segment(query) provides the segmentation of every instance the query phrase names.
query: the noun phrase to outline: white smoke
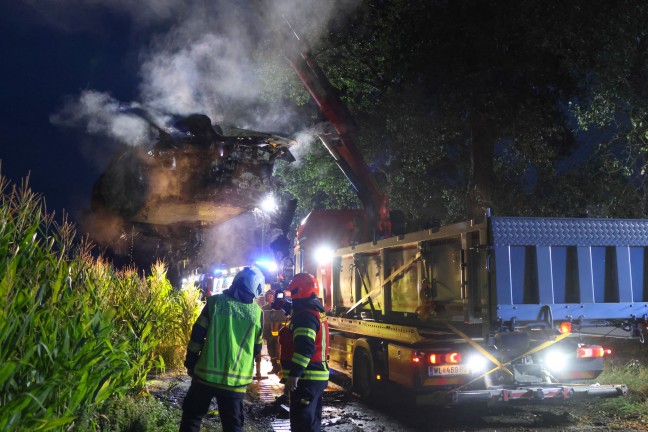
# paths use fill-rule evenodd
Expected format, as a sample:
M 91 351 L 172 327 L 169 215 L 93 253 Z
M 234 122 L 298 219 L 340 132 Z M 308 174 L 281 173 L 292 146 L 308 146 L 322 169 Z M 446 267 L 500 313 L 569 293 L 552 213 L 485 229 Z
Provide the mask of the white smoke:
M 87 31 L 94 26 L 103 33 L 112 31 L 101 18 L 105 12 L 126 15 L 137 31 L 133 41 L 146 40 L 147 45 L 129 47 L 131 53 L 136 52 L 141 61 L 137 87 L 139 92 L 134 101 L 118 101 L 105 92 L 87 90 L 74 97 L 50 118 L 54 124 L 71 127 L 84 127 L 90 134 L 103 134 L 130 145 L 152 141 L 150 122 L 136 112 L 140 110 L 149 113 L 153 122 L 163 128 L 173 115 L 204 113 L 215 123 L 229 124 L 244 128 L 285 133 L 296 130 L 305 130 L 308 126 L 294 115 L 296 111 L 294 104 L 283 105 L 263 100 L 263 84 L 258 75 L 263 69 L 259 52 L 262 48 L 275 48 L 277 57 L 283 60 L 281 51 L 287 47 L 287 41 L 295 42 L 295 31 L 306 48 L 314 48 L 336 19 L 344 19 L 351 10 L 359 5 L 360 0 L 49 0 L 23 0 L 55 26 L 67 31 Z M 233 266 L 247 264 L 243 248 L 253 244 L 258 234 L 258 221 L 249 220 L 249 215 L 242 216 L 208 232 L 199 258 L 205 262 L 223 262 Z M 298 161 L 307 153 L 316 139 L 317 131 L 307 131 L 297 136 L 299 144 L 290 149 Z M 280 100 L 289 101 L 287 95 Z
M 76 126 L 80 124 L 84 124 L 88 133 L 94 135 L 102 135 L 111 137 L 120 142 L 132 145 L 137 145 L 143 142 L 150 141 L 150 128 L 148 123 L 142 118 L 132 114 L 129 110 L 138 108 L 137 104 L 124 105 L 107 94 L 90 90 L 81 93 L 78 99 L 69 100 L 59 112 L 50 116 L 50 120 L 53 124 L 63 126 Z
M 304 43 L 314 46 L 333 19 L 345 16 L 348 11 L 357 6 L 359 0 L 320 1 L 314 0 L 239 1 L 235 0 L 145 0 L 134 2 L 127 0 L 25 0 L 44 15 L 54 13 L 59 21 L 65 21 L 61 15 L 67 11 L 74 14 L 76 22 L 83 21 L 78 14 L 98 14 L 97 10 L 109 10 L 114 14 L 127 14 L 133 24 L 150 32 L 147 46 L 134 47 L 142 60 L 139 75 L 139 95 L 136 101 L 117 102 L 90 90 L 78 96 L 77 108 L 82 109 L 78 115 L 73 115 L 74 104 L 68 104 L 51 119 L 59 124 L 72 126 L 75 119 L 93 133 L 105 131 L 111 136 L 131 144 L 136 142 L 145 127 L 145 123 L 112 109 L 111 105 L 136 105 L 148 110 L 180 115 L 203 112 L 216 123 L 224 122 L 246 128 L 277 131 L 286 128 L 295 129 L 292 107 L 279 107 L 262 101 L 263 88 L 257 74 L 261 69 L 256 51 L 261 45 L 281 49 L 286 40 L 294 38 L 292 30 L 298 31 Z M 117 126 L 127 126 L 126 132 L 117 130 Z M 111 121 L 108 117 L 111 113 L 119 117 Z M 166 28 L 164 32 L 153 32 L 161 27 Z M 103 101 L 105 109 L 97 109 Z

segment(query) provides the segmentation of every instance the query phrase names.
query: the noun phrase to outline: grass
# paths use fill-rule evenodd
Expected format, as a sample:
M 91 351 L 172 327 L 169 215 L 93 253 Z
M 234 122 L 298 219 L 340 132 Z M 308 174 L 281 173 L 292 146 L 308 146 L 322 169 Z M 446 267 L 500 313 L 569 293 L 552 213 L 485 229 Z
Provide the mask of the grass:
M 602 384 L 626 384 L 628 388 L 628 396 L 623 398 L 619 397 L 599 400 L 596 404 L 596 408 L 601 416 L 623 423 L 630 421 L 635 426 L 628 426 L 632 429 L 639 428 L 644 430 L 648 429 L 648 346 L 636 340 L 610 339 L 605 339 L 603 343 L 608 347 L 612 348 L 614 355 L 605 360 L 604 370 L 596 381 Z M 596 343 L 601 344 L 601 340 Z

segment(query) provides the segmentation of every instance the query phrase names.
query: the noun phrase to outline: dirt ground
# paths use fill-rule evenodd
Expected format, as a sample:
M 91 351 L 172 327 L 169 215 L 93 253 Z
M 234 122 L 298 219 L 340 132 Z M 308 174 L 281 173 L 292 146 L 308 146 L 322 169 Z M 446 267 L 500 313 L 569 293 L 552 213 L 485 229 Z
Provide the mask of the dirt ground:
M 324 397 L 322 430 L 328 432 L 348 432 L 371 431 L 383 432 L 454 431 L 497 431 L 501 432 L 532 431 L 648 431 L 648 426 L 635 416 L 618 413 L 604 407 L 599 399 L 571 401 L 547 401 L 535 404 L 477 405 L 413 407 L 406 396 L 394 388 L 377 402 L 366 403 L 332 382 Z M 246 404 L 246 423 L 252 424 L 260 432 L 284 431 L 287 426 L 288 412 L 278 403 L 273 403 L 276 394 L 268 394 L 268 386 L 273 381 L 264 381 L 264 385 L 253 384 L 249 392 L 249 400 Z M 190 378 L 185 375 L 169 375 L 152 380 L 149 389 L 153 395 L 179 407 L 190 384 Z M 218 422 L 217 416 L 212 416 L 210 422 Z

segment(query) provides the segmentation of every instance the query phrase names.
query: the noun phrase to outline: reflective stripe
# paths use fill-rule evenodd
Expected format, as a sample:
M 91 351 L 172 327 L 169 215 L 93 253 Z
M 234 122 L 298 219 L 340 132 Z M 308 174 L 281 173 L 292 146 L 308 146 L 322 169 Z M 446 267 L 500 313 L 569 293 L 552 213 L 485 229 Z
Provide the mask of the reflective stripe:
M 313 330 L 309 328 L 303 327 L 302 327 L 295 329 L 295 330 L 293 334 L 293 339 L 294 339 L 299 336 L 302 336 L 315 340 L 316 336 L 316 332 Z
M 207 381 L 201 380 L 201 379 L 197 377 L 193 379 L 197 379 L 201 384 L 214 388 L 222 389 L 228 391 L 238 393 L 246 393 L 247 389 L 247 385 L 239 386 L 231 386 L 215 384 Z
M 209 323 L 208 317 L 204 315 L 200 315 L 197 321 L 198 325 L 204 328 L 207 328 Z
M 302 379 L 309 380 L 318 380 L 325 381 L 329 379 L 329 372 L 328 370 L 324 371 L 319 371 L 306 369 L 304 372 L 304 377 L 303 375 Z
M 309 364 L 310 360 L 310 358 L 296 352 L 294 353 L 293 354 L 292 361 L 297 364 L 303 367 L 305 367 Z
M 229 373 L 225 371 L 219 371 L 211 370 L 204 368 L 200 367 L 196 367 L 195 370 L 207 376 L 216 377 L 227 377 L 229 378 L 250 380 L 251 381 L 254 375 L 247 375 L 235 374 Z
M 190 340 L 188 346 L 188 350 L 194 353 L 198 353 L 202 350 L 203 344 L 198 343 Z

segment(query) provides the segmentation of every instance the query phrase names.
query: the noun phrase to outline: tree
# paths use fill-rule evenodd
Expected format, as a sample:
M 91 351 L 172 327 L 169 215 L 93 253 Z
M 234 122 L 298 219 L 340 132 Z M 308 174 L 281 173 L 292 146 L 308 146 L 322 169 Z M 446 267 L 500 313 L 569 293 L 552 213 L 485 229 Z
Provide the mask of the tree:
M 340 92 L 358 121 L 358 144 L 395 208 L 407 210 L 413 227 L 479 216 L 487 206 L 499 214 L 523 214 L 573 216 L 588 213 L 603 216 L 628 215 L 627 206 L 636 201 L 642 210 L 629 213 L 640 215 L 646 214 L 644 185 L 646 127 L 646 36 L 643 27 L 648 7 L 632 2 L 578 1 L 572 2 L 502 1 L 366 0 L 343 25 L 332 29 L 314 51 L 317 61 Z M 583 134 L 585 128 L 607 128 L 607 134 Z

